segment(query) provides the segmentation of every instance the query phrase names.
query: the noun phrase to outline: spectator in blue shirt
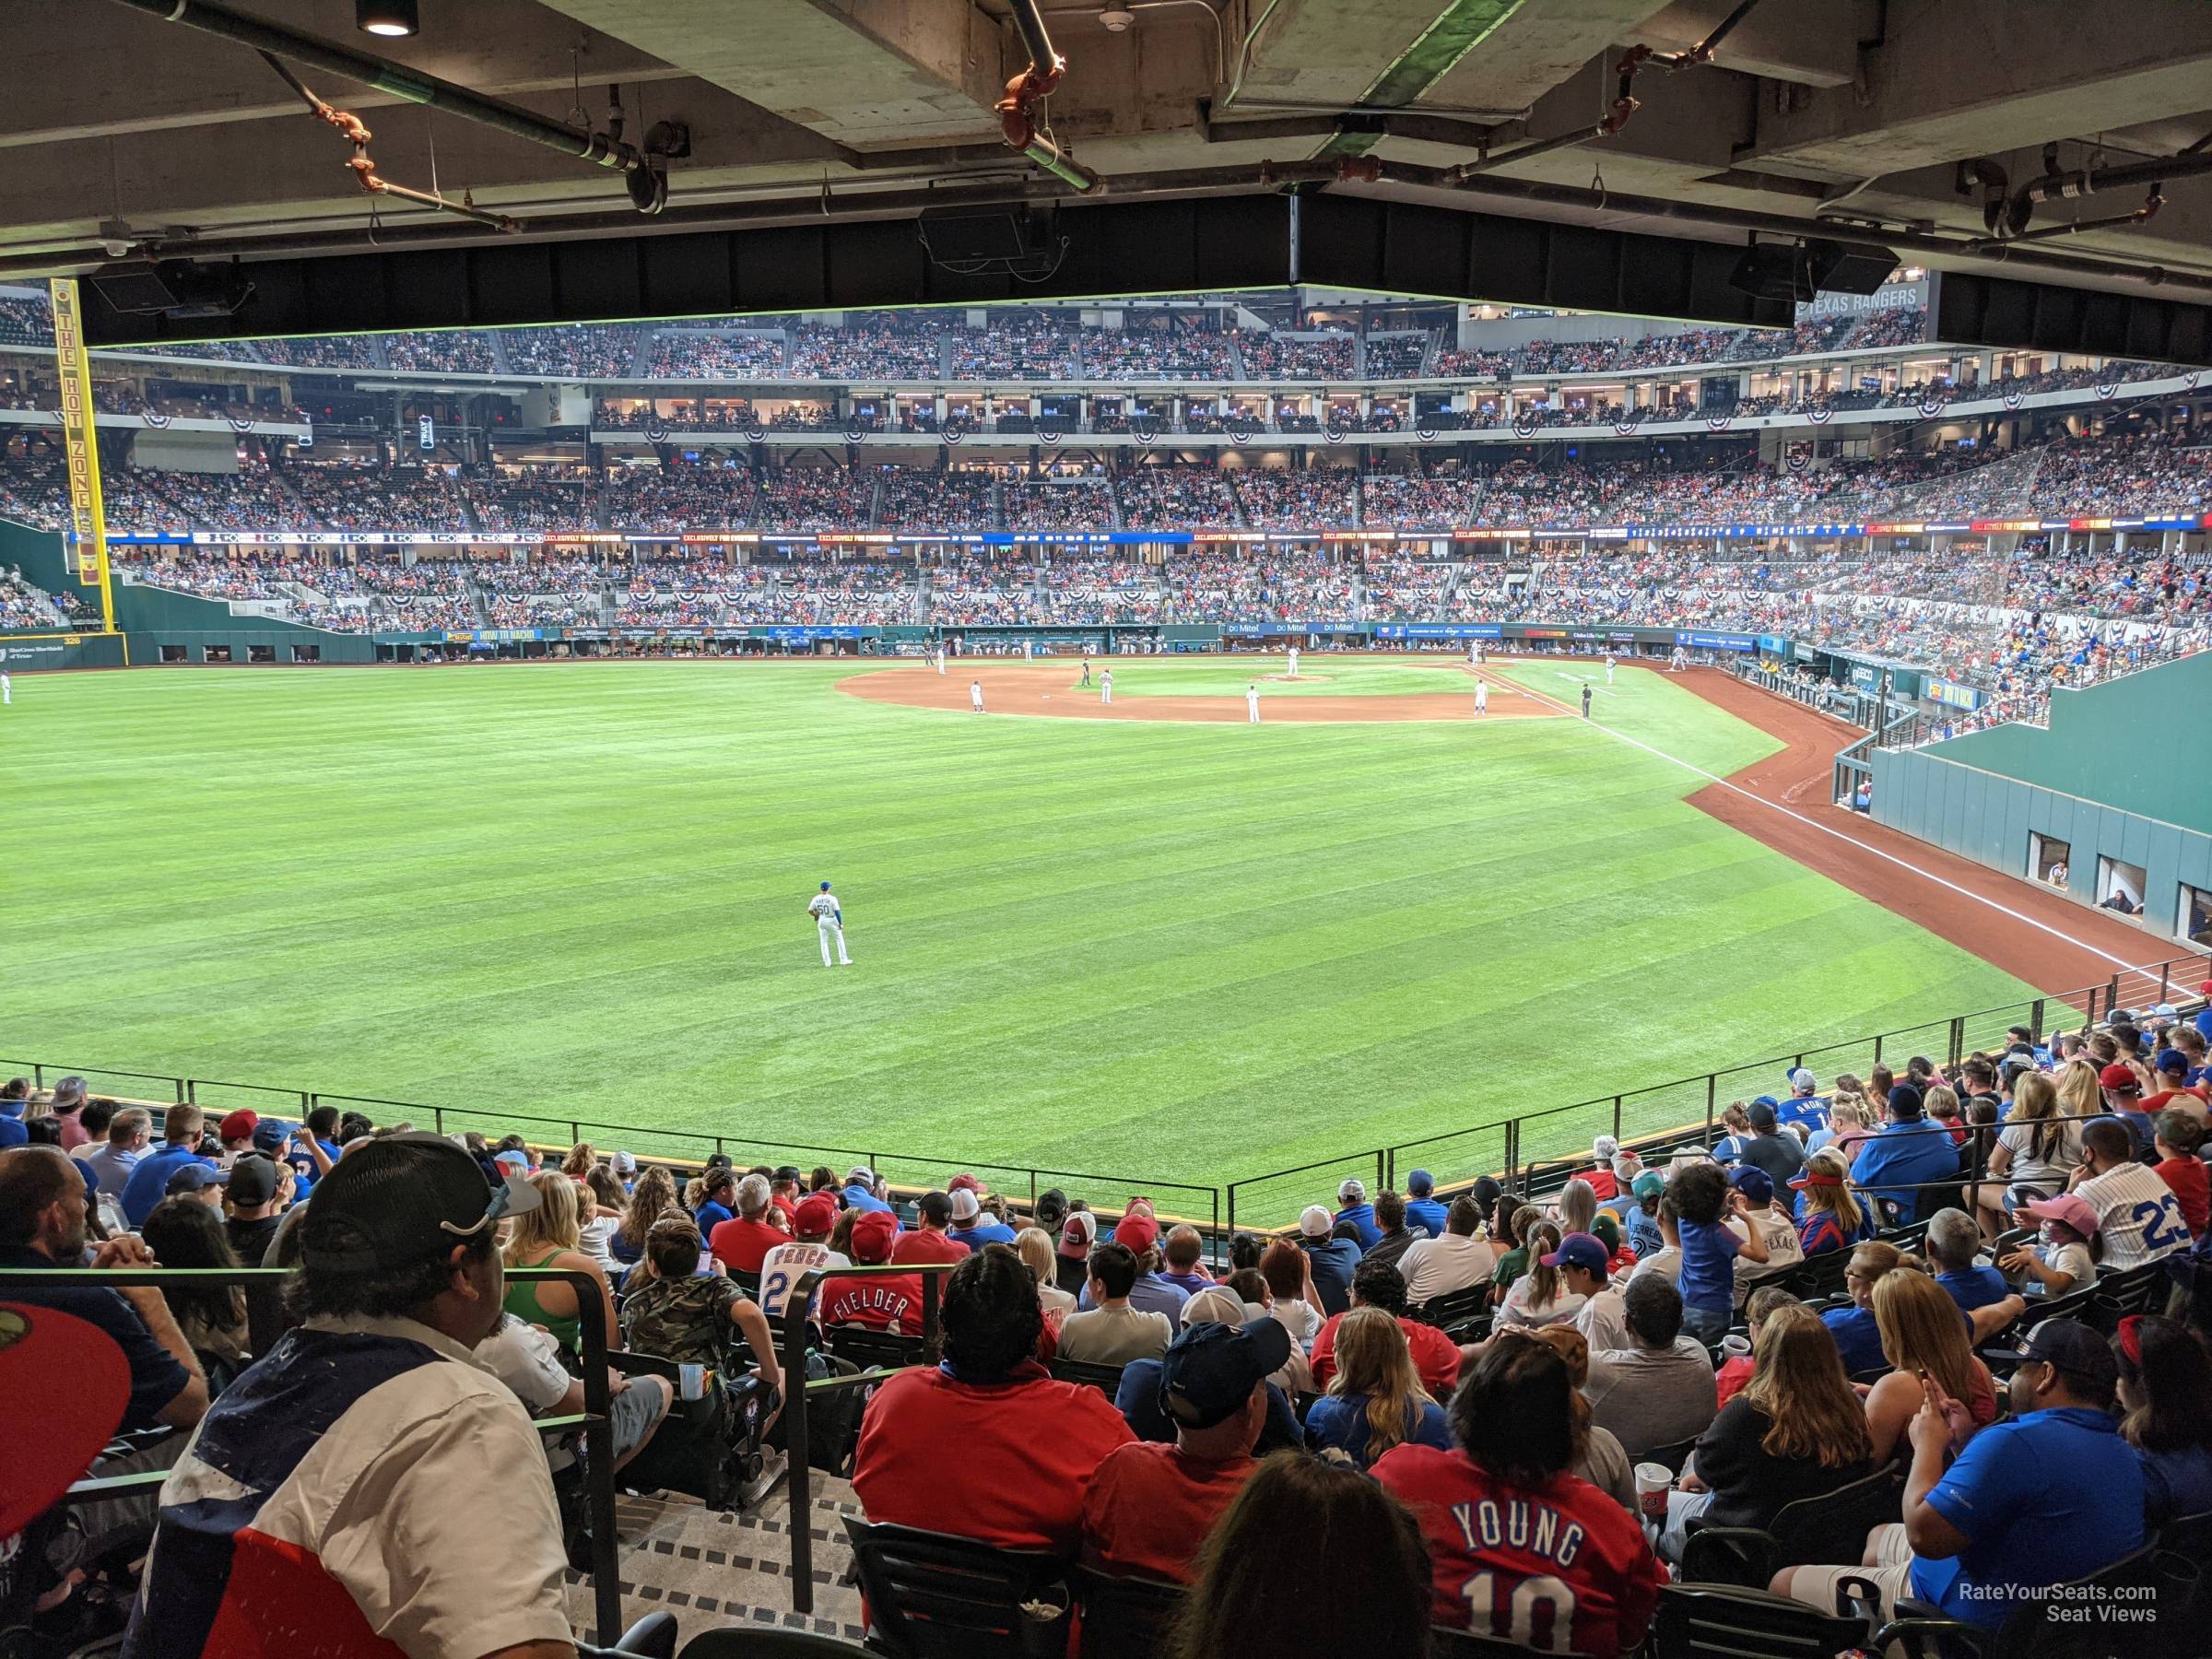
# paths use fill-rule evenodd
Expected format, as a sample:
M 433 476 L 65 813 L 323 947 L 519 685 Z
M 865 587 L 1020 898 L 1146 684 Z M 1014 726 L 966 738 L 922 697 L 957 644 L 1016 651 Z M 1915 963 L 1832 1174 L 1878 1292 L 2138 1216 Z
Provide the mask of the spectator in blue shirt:
M 1355 1230 L 1358 1242 L 1362 1253 L 1372 1248 L 1382 1236 L 1382 1230 L 1377 1221 L 1372 1205 L 1368 1201 L 1363 1182 L 1352 1177 L 1341 1183 L 1339 1191 L 1340 1208 L 1333 1218 L 1336 1225 L 1350 1224 Z
M 948 1193 L 951 1220 L 947 1236 L 977 1251 L 988 1243 L 1014 1244 L 1016 1235 L 1014 1230 L 984 1212 L 975 1192 L 968 1187 L 958 1187 Z
M 1414 1170 L 1407 1177 L 1406 1210 L 1406 1224 L 1408 1229 L 1429 1238 L 1441 1237 L 1445 1230 L 1449 1208 L 1434 1197 L 1434 1183 L 1432 1174 L 1425 1170 Z
M 1796 1567 L 1778 1574 L 1774 1587 L 1827 1612 L 1848 1613 L 1847 1599 L 1873 1588 L 1881 1618 L 1894 1618 L 1901 1596 L 1936 1604 L 1946 1615 L 1992 1631 L 2003 1626 L 2021 1599 L 2098 1571 L 2140 1548 L 2145 1537 L 2145 1484 L 2140 1466 L 2112 1415 L 2118 1369 L 2106 1341 L 2080 1322 L 2057 1318 L 2037 1325 L 2010 1384 L 2013 1419 L 1981 1430 L 1951 1463 L 1952 1427 L 1933 1394 L 1911 1421 L 1912 1463 L 1904 1495 L 1902 1524 L 1878 1526 L 1868 1539 L 1864 1565 Z
M 1833 1336 L 1847 1374 L 1855 1379 L 1872 1380 L 1890 1368 L 1883 1350 L 1872 1300 L 1875 1285 L 1887 1274 L 1898 1268 L 1902 1253 L 1886 1241 L 1867 1241 L 1855 1246 L 1846 1266 L 1844 1290 L 1853 1299 L 1850 1308 L 1830 1310 L 1820 1316 Z
M 1963 1210 L 1944 1207 L 1932 1218 L 1924 1241 L 1925 1253 L 1936 1270 L 1936 1281 L 1970 1316 L 1975 1310 L 2006 1299 L 2012 1288 L 1996 1267 L 1977 1263 L 1981 1241 L 1978 1226 Z
M 2181 1323 L 2158 1315 L 2129 1315 L 2121 1321 L 2112 1346 L 2118 1370 L 2118 1398 L 2124 1413 L 2120 1433 L 2136 1450 L 2145 1480 L 2147 1523 L 2154 1527 L 2177 1518 L 2212 1512 L 2212 1359 L 2202 1343 Z
M 1764 1263 L 1770 1254 L 1762 1233 L 1747 1220 L 1747 1234 L 1740 1236 L 1726 1224 L 1731 1215 L 1748 1215 L 1752 1207 L 1746 1195 L 1731 1184 L 1726 1171 L 1718 1163 L 1701 1162 L 1678 1170 L 1667 1183 L 1667 1194 L 1675 1202 L 1682 1257 L 1677 1284 L 1684 1304 L 1683 1331 L 1709 1346 L 1719 1342 L 1732 1322 L 1735 1288 L 1734 1264 L 1739 1253 L 1754 1262 Z
M 177 1104 L 167 1108 L 164 1145 L 141 1159 L 125 1184 L 121 1202 L 126 1218 L 134 1228 L 139 1226 L 166 1195 L 170 1178 L 180 1168 L 189 1163 L 214 1164 L 197 1151 L 205 1122 L 201 1109 L 194 1104 Z
M 1808 1135 L 1827 1124 L 1828 1100 L 1818 1093 L 1818 1081 L 1810 1070 L 1800 1066 L 1789 1073 L 1790 1097 L 1777 1105 L 1777 1119 L 1783 1126 L 1799 1125 Z
M 846 1184 L 841 1195 L 845 1207 L 865 1211 L 879 1211 L 895 1213 L 894 1206 L 877 1195 L 875 1173 L 865 1166 L 855 1166 L 848 1173 Z
M 110 1118 L 105 1143 L 85 1150 L 78 1160 L 93 1172 L 96 1191 L 120 1199 L 135 1170 L 145 1155 L 151 1133 L 151 1113 L 143 1108 L 124 1108 Z
M 1922 1092 L 1910 1084 L 1898 1084 L 1889 1090 L 1884 1126 L 1861 1145 L 1853 1166 L 1853 1179 L 1865 1197 L 1896 1204 L 1900 1224 L 1916 1220 L 1924 1195 L 1919 1188 L 1957 1181 L 1959 1174 L 1957 1148 L 1947 1131 L 1924 1120 Z
M 702 1190 L 700 1203 L 694 1212 L 695 1222 L 702 1237 L 711 1237 L 713 1227 L 735 1218 L 735 1212 L 729 1206 L 736 1186 L 736 1176 L 734 1168 L 719 1167 L 707 1171 L 701 1179 Z
M 12 1078 L 4 1086 L 0 1086 L 0 1149 L 26 1144 L 29 1135 L 26 1121 L 29 1086 L 27 1079 Z
M 1317 1205 L 1309 1206 L 1301 1214 L 1299 1246 L 1307 1255 L 1315 1292 L 1324 1315 L 1348 1312 L 1351 1277 L 1363 1253 L 1349 1223 L 1339 1229 L 1328 1210 Z

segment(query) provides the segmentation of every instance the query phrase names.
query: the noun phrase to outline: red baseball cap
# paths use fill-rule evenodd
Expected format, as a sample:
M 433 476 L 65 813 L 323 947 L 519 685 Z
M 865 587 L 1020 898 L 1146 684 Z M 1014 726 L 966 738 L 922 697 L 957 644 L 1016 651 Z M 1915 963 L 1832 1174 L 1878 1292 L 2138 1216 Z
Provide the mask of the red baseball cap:
M 218 1123 L 218 1138 L 226 1145 L 236 1140 L 250 1140 L 259 1122 L 258 1114 L 251 1109 L 241 1108 L 225 1114 Z
M 882 1265 L 888 1263 L 899 1228 L 896 1217 L 887 1211 L 867 1211 L 855 1219 L 851 1237 L 851 1249 L 855 1264 L 863 1265 Z
M 968 1172 L 961 1172 L 954 1176 L 947 1184 L 946 1191 L 947 1194 L 963 1190 L 968 1190 L 982 1193 L 982 1184 L 976 1176 Z
M 794 1225 L 795 1233 L 801 1237 L 825 1236 L 834 1229 L 838 1214 L 838 1206 L 835 1200 L 827 1193 L 817 1193 L 800 1201 L 794 1210 Z
M 1140 1255 L 1157 1243 L 1159 1230 L 1157 1221 L 1147 1213 L 1125 1216 L 1113 1230 L 1113 1241 L 1122 1244 Z
M 100 1328 L 84 1320 L 40 1306 L 0 1302 L 0 1398 L 38 1402 L 37 1432 L 10 1436 L 9 1479 L 0 1490 L 0 1539 L 11 1538 L 51 1507 L 72 1483 L 86 1474 L 122 1420 L 130 1394 L 130 1368 L 119 1346 Z
M 2099 1080 L 2102 1088 L 2117 1092 L 2139 1092 L 2139 1082 L 2134 1070 L 2122 1062 L 2115 1062 L 2104 1067 L 2100 1074 Z

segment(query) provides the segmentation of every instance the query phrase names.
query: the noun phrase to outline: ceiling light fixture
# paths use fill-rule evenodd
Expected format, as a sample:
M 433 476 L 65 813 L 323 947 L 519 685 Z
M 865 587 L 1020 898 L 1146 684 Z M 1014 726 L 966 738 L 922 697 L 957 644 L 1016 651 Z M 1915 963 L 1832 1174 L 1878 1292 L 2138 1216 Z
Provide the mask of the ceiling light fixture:
M 357 26 L 363 32 L 391 38 L 413 36 L 419 32 L 418 0 L 355 0 Z

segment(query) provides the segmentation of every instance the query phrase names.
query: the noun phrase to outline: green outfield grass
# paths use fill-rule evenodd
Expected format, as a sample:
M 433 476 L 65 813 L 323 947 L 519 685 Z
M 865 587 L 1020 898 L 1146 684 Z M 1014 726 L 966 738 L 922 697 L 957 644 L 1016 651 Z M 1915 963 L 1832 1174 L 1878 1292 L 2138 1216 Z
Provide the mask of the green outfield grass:
M 316 1088 L 513 1112 L 1209 1183 L 2030 994 L 2017 981 L 1688 807 L 1697 779 L 1574 720 L 1243 726 L 984 718 L 876 704 L 834 690 L 853 665 L 653 664 L 394 670 L 205 670 L 21 677 L 0 721 L 1 1054 Z M 1656 747 L 1724 774 L 1769 753 L 1772 741 L 1653 674 L 1624 669 L 1603 716 Z M 804 907 L 823 877 L 839 885 L 856 966 L 825 973 Z M 1279 660 L 1127 663 L 1116 687 L 1248 677 Z M 1463 675 L 1308 657 L 1337 691 Z M 1539 663 L 1511 671 L 1554 696 L 1580 691 Z

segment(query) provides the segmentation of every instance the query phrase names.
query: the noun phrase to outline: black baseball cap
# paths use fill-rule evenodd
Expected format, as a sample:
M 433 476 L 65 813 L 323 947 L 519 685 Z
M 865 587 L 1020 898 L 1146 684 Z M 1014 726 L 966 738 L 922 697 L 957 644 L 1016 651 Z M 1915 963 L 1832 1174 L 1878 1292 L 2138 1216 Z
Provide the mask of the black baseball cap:
M 268 1158 L 255 1154 L 239 1157 L 229 1171 L 229 1194 L 233 1204 L 241 1206 L 253 1206 L 267 1203 L 275 1196 L 278 1184 L 277 1166 Z
M 1183 1330 L 1167 1350 L 1161 1361 L 1158 1395 L 1159 1406 L 1171 1422 L 1199 1430 L 1218 1425 L 1242 1406 L 1255 1386 L 1287 1363 L 1290 1349 L 1288 1330 L 1271 1315 L 1240 1325 L 1209 1322 Z
M 942 1226 L 949 1224 L 952 1215 L 949 1194 L 940 1191 L 933 1190 L 923 1194 L 917 1203 L 917 1213 L 924 1218 Z
M 1920 1089 L 1908 1083 L 1897 1083 L 1889 1091 L 1887 1103 L 1891 1112 L 1900 1118 L 1913 1118 L 1921 1115 L 1924 1108 L 1924 1095 Z
M 537 1209 L 541 1195 L 524 1178 L 511 1177 L 487 1194 L 484 1173 L 469 1152 L 441 1135 L 414 1131 L 374 1139 L 351 1150 L 316 1185 L 300 1234 L 301 1264 L 309 1272 L 363 1273 L 403 1269 L 445 1256 L 454 1245 L 488 1233 L 500 1218 Z
M 2059 1318 L 2041 1321 L 2032 1329 L 2027 1341 L 2017 1348 L 1991 1352 L 2007 1352 L 2017 1360 L 2046 1363 L 2090 1384 L 2092 1393 L 2108 1394 L 2117 1385 L 2118 1365 L 2106 1338 L 2080 1321 Z

